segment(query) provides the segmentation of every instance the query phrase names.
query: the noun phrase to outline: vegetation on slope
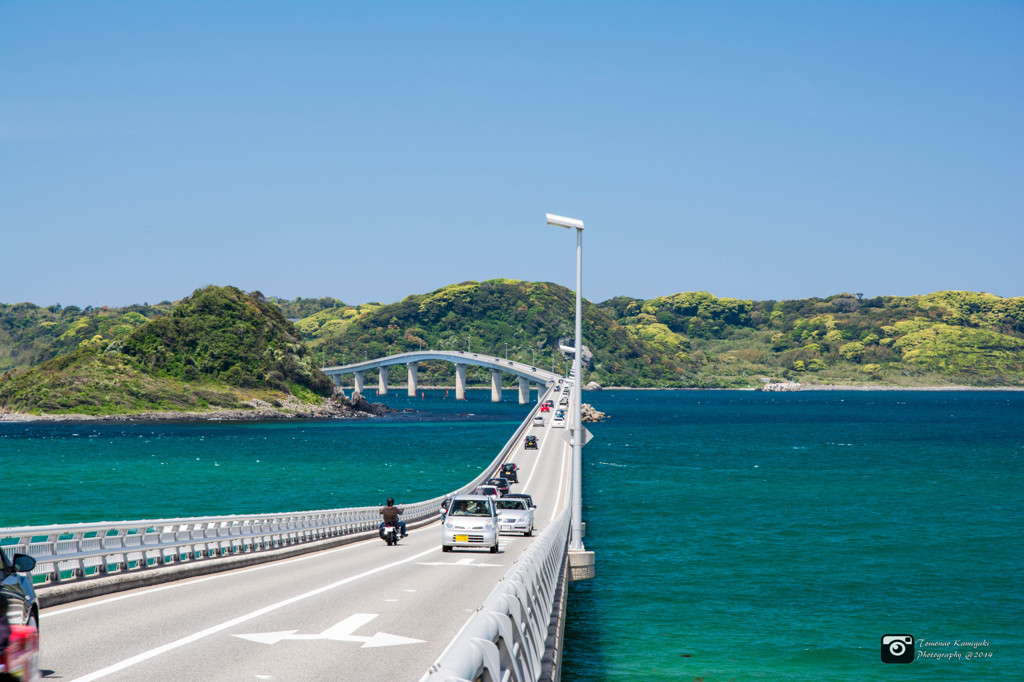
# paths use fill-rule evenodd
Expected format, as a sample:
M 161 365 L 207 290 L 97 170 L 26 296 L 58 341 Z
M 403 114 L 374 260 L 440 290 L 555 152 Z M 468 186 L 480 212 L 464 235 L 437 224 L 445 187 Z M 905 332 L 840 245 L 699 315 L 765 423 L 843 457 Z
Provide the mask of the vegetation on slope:
M 0 379 L 0 407 L 8 410 L 103 414 L 175 409 L 199 409 L 211 406 L 240 407 L 243 400 L 259 397 L 272 401 L 287 392 L 311 400 L 330 395 L 334 384 L 321 372 L 292 324 L 257 292 L 248 295 L 233 287 L 208 287 L 198 290 L 152 320 L 134 312 L 84 316 L 72 323 L 54 344 L 78 342 L 72 351 L 54 357 L 33 368 L 4 374 Z
M 572 343 L 575 305 L 575 293 L 559 285 L 500 279 L 479 282 L 463 282 L 422 295 L 412 295 L 397 303 L 359 308 L 345 307 L 320 312 L 312 323 L 303 320 L 296 324 L 324 364 L 350 363 L 387 354 L 420 349 L 466 350 L 495 357 L 505 357 L 565 372 L 565 359 L 557 345 Z M 615 380 L 622 385 L 658 385 L 673 382 L 681 370 L 670 357 L 652 351 L 651 347 L 627 332 L 611 315 L 588 302 L 584 308 L 584 340 L 593 357 L 587 362 L 596 380 Z M 419 371 L 422 384 L 437 383 L 451 385 L 455 378 L 451 363 L 421 363 Z M 490 380 L 488 370 L 470 370 L 480 380 Z
M 1024 385 L 1024 298 L 1009 299 L 973 292 L 938 292 L 924 296 L 864 298 L 849 294 L 792 301 L 756 301 L 720 298 L 706 292 L 687 292 L 646 300 L 618 297 L 597 305 L 584 301 L 583 338 L 592 356 L 585 355 L 587 379 L 606 385 L 645 387 L 742 387 L 759 385 L 762 378 L 798 380 L 806 383 L 1010 386 Z M 413 295 L 395 304 L 333 308 L 296 324 L 324 364 L 340 364 L 420 348 L 467 350 L 565 370 L 567 359 L 558 349 L 559 343 L 572 344 L 574 293 L 560 285 L 505 280 L 458 283 L 424 295 Z M 420 368 L 421 382 L 453 383 L 451 365 L 427 363 Z M 477 381 L 490 381 L 486 371 L 477 370 Z
M 331 383 L 316 367 L 342 364 L 420 348 L 465 350 L 566 372 L 569 360 L 557 346 L 573 344 L 574 292 L 555 284 L 499 279 L 455 284 L 391 304 L 369 303 L 351 307 L 331 298 L 266 301 L 258 292 L 247 295 L 232 287 L 208 287 L 179 302 L 114 309 L 41 308 L 25 303 L 0 306 L 0 372 L 20 367 L 0 376 L 0 408 L 115 412 L 235 404 L 256 392 L 289 392 L 313 399 L 330 393 Z M 1024 299 L 946 290 L 922 296 L 865 298 L 854 294 L 786 301 L 759 301 L 719 298 L 707 292 L 686 292 L 646 300 L 618 297 L 596 305 L 584 300 L 585 379 L 607 386 L 662 387 L 743 387 L 759 385 L 763 378 L 826 384 L 1024 386 Z M 452 364 L 420 363 L 420 384 L 454 384 Z M 488 384 L 488 370 L 469 368 L 470 382 Z M 283 311 L 313 311 L 292 325 Z

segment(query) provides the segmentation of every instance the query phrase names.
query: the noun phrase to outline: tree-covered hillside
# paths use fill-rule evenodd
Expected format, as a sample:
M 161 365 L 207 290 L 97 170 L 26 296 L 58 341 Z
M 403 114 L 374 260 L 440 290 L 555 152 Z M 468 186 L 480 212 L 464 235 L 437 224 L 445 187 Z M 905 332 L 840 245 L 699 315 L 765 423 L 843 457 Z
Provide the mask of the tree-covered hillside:
M 574 292 L 556 284 L 499 279 L 455 284 L 389 304 L 371 303 L 349 306 L 331 298 L 266 301 L 258 292 L 247 295 L 231 287 L 207 287 L 178 302 L 113 309 L 42 308 L 26 303 L 0 305 L 0 373 L 0 409 L 30 406 L 114 412 L 125 406 L 172 404 L 232 404 L 242 390 L 327 395 L 330 381 L 316 368 L 422 348 L 473 351 L 566 372 L 570 360 L 557 347 L 573 344 Z M 647 300 L 619 297 L 595 305 L 584 300 L 585 379 L 607 386 L 660 387 L 757 387 L 763 379 L 790 379 L 809 384 L 1024 386 L 1024 298 L 1006 299 L 984 293 L 945 291 L 920 296 L 864 298 L 854 294 L 786 301 L 760 301 L 719 298 L 707 292 L 679 293 Z M 450 363 L 420 363 L 420 384 L 452 385 L 454 369 Z M 489 372 L 470 368 L 470 382 L 489 384 Z M 292 325 L 283 311 L 312 313 Z M 404 376 L 392 373 L 392 382 L 404 382 Z
M 969 292 L 938 292 L 924 296 L 864 298 L 849 294 L 791 301 L 758 301 L 718 298 L 707 292 L 690 292 L 644 300 L 620 297 L 595 305 L 584 301 L 585 378 L 606 385 L 645 387 L 742 387 L 759 385 L 762 378 L 789 379 L 807 383 L 1006 386 L 1024 385 L 1024 299 Z M 332 308 L 296 324 L 324 364 L 340 364 L 419 348 L 466 349 L 564 370 L 568 359 L 558 349 L 559 342 L 572 345 L 574 309 L 574 292 L 558 285 L 504 280 L 458 283 L 427 294 L 410 296 L 395 304 Z M 451 365 L 421 366 L 422 382 L 452 383 Z M 477 380 L 489 380 L 481 370 Z
M 634 333 L 666 351 L 677 351 L 695 373 L 724 385 L 740 385 L 757 375 L 815 383 L 887 382 L 900 385 L 959 384 L 982 386 L 1024 386 L 1024 298 L 1005 299 L 984 293 L 945 291 L 922 296 L 864 298 L 848 294 L 789 301 L 760 301 L 720 299 L 706 292 L 681 293 L 645 301 L 621 298 L 601 304 Z
M 565 371 L 565 359 L 557 345 L 572 343 L 576 297 L 572 291 L 554 284 L 500 279 L 481 282 L 463 282 L 421 295 L 413 295 L 391 305 L 376 304 L 360 308 L 341 307 L 321 312 L 311 320 L 301 320 L 296 325 L 323 363 L 339 364 L 417 349 L 469 350 Z M 661 353 L 623 327 L 607 312 L 587 302 L 584 307 L 584 342 L 591 355 L 585 355 L 591 379 L 623 385 L 674 385 L 683 369 L 670 354 Z M 455 379 L 451 363 L 421 363 L 420 368 L 421 382 L 450 385 Z M 477 369 L 479 380 L 490 376 Z
M 273 400 L 273 394 L 295 394 L 307 397 L 331 395 L 334 384 L 321 372 L 292 324 L 257 292 L 246 294 L 235 288 L 210 286 L 197 291 L 151 319 L 133 311 L 80 317 L 54 344 L 66 343 L 70 350 L 31 368 L 8 372 L 0 376 L 0 408 L 17 411 L 74 412 L 101 414 L 154 410 L 203 408 L 213 405 L 238 407 L 245 398 L 260 397 Z

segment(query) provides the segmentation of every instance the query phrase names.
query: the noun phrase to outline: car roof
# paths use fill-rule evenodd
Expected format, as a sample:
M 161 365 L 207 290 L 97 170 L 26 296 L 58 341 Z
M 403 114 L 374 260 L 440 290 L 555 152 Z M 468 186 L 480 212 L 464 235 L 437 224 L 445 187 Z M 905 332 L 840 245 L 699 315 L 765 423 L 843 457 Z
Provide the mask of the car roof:
M 453 501 L 465 500 L 469 501 L 488 502 L 492 499 L 489 496 L 473 494 L 467 494 L 463 495 L 458 495 L 453 498 Z

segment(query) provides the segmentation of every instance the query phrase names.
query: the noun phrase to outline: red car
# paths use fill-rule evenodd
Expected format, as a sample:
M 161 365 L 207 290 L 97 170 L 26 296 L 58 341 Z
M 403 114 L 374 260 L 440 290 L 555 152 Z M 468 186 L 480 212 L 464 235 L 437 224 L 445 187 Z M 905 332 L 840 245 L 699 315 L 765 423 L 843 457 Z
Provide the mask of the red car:
M 541 406 L 540 411 L 541 412 L 550 412 L 550 408 L 546 403 Z

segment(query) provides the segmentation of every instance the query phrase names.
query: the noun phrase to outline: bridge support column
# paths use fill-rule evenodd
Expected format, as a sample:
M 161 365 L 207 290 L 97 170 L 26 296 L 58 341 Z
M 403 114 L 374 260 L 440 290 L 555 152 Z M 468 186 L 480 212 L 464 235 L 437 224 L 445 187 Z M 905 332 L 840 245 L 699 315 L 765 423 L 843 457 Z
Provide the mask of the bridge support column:
M 465 400 L 466 382 L 466 364 L 457 364 L 455 365 L 456 395 L 456 400 Z
M 591 579 L 595 576 L 595 555 L 593 551 L 585 551 L 569 550 L 570 580 L 574 582 Z
M 388 377 L 389 369 L 386 365 L 379 368 L 379 395 L 387 395 L 388 391 Z
M 408 397 L 415 397 L 417 393 L 418 369 L 418 363 L 414 362 L 410 362 L 407 366 L 408 372 Z
M 524 405 L 529 402 L 530 390 L 530 381 L 525 378 L 519 378 L 519 404 Z
M 365 371 L 355 371 L 354 374 L 354 393 L 362 394 L 364 390 Z
M 502 390 L 502 371 L 491 369 L 491 398 L 492 402 L 500 402 L 502 395 L 501 388 Z

